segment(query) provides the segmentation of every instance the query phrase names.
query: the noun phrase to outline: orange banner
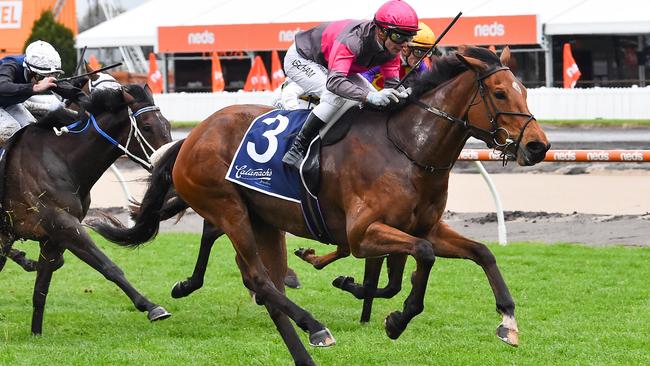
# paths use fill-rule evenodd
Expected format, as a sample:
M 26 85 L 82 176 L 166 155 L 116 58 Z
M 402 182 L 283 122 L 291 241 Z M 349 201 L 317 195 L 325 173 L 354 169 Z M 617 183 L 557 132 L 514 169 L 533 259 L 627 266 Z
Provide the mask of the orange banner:
M 573 57 L 570 44 L 568 43 L 564 43 L 563 50 L 563 84 L 564 88 L 574 88 L 577 82 L 581 75 L 581 73 Z
M 89 57 L 88 62 L 88 66 L 93 70 L 97 70 L 101 68 L 102 66 L 101 62 L 100 64 L 99 62 L 95 56 L 91 54 Z
M 271 57 L 272 61 L 271 74 L 271 89 L 274 90 L 280 87 L 285 80 L 285 75 L 283 71 L 282 63 L 280 60 L 277 50 L 273 50 Z
M 212 92 L 217 92 L 224 91 L 225 87 L 225 82 L 219 57 L 217 52 L 212 52 Z
M 248 51 L 286 50 L 293 42 L 295 34 L 300 31 L 310 29 L 320 23 L 314 22 L 299 23 L 242 24 L 234 25 L 176 26 L 158 28 L 158 52 L 180 52 Z M 458 45 L 462 44 L 483 45 L 504 45 L 537 44 L 541 42 L 540 26 L 536 15 L 517 15 L 510 16 L 462 17 L 458 21 L 441 42 L 441 45 Z M 421 20 L 431 27 L 433 31 L 439 34 L 448 25 L 452 18 L 427 18 Z
M 0 58 L 9 55 L 22 54 L 24 45 L 31 32 L 34 21 L 38 19 L 45 10 L 52 10 L 57 1 L 55 0 L 0 0 Z M 77 30 L 76 0 L 69 0 L 65 2 L 58 15 L 55 19 L 70 29 L 76 36 Z
M 249 73 L 243 89 L 245 91 L 266 91 L 270 90 L 270 85 L 268 75 L 261 56 L 257 55 L 255 58 L 253 64 Z
M 162 93 L 163 89 L 163 74 L 159 71 L 154 53 L 150 52 L 149 55 L 149 70 L 147 82 L 148 85 L 151 89 L 154 94 Z

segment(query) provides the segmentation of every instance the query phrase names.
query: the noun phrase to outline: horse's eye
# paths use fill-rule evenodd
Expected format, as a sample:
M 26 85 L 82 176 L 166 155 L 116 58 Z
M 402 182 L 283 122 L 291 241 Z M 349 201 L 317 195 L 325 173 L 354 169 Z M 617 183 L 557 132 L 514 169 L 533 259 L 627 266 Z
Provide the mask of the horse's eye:
M 502 100 L 506 99 L 506 93 L 503 91 L 496 91 L 495 94 L 494 94 L 497 99 L 501 99 Z
M 150 125 L 146 124 L 142 126 L 142 130 L 146 132 L 148 132 L 152 131 L 152 127 Z

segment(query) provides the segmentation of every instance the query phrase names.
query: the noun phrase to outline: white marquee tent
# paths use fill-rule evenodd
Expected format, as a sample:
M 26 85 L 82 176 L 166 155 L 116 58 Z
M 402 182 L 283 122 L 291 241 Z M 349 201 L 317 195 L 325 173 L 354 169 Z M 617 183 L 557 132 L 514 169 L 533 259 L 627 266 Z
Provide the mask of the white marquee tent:
M 77 35 L 76 44 L 78 48 L 86 46 L 92 48 L 126 46 L 157 46 L 157 27 L 164 26 L 212 25 L 227 24 L 252 24 L 332 21 L 346 18 L 357 19 L 369 19 L 384 0 L 355 1 L 345 0 L 275 0 L 271 1 L 213 0 L 150 0 L 142 5 Z M 650 2 L 638 0 L 618 0 L 614 2 L 603 0 L 564 0 L 560 1 L 516 0 L 458 0 L 446 2 L 426 0 L 408 0 L 422 18 L 454 17 L 460 10 L 467 16 L 523 15 L 528 14 L 538 15 L 545 35 L 576 34 L 639 34 L 650 33 Z

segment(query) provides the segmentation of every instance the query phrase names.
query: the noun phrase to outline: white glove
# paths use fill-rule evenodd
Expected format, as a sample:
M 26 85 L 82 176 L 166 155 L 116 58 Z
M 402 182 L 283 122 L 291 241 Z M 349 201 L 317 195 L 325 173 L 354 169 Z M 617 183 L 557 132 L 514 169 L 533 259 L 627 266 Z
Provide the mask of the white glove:
M 400 98 L 407 98 L 409 93 L 398 91 L 392 88 L 387 88 L 379 91 L 370 91 L 366 98 L 366 102 L 373 105 L 381 107 L 388 106 L 391 102 L 398 103 Z

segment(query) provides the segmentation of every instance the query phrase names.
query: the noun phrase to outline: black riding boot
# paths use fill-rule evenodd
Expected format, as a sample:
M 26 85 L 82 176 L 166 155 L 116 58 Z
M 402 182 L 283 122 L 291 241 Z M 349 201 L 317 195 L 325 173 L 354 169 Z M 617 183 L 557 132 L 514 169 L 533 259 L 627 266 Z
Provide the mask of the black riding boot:
M 300 164 L 306 152 L 311 141 L 325 124 L 323 121 L 311 112 L 308 116 L 303 126 L 297 135 L 291 147 L 283 157 L 282 161 L 286 164 L 294 167 L 299 170 Z

